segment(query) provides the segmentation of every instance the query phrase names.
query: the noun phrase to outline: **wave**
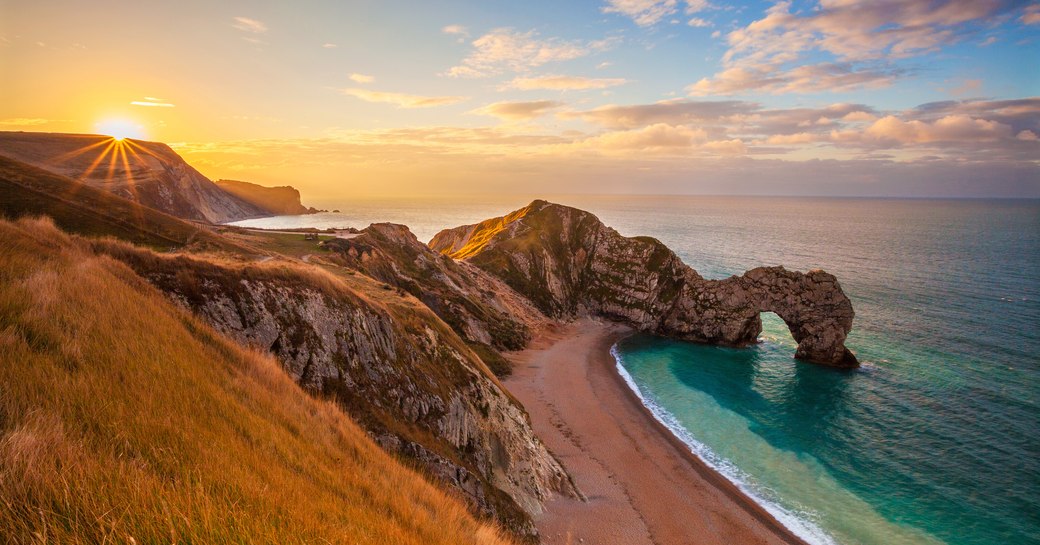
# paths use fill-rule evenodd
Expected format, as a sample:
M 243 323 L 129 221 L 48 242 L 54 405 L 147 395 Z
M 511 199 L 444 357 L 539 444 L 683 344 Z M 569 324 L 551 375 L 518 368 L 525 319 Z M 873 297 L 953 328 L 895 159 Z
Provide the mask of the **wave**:
M 810 520 L 810 514 L 794 512 L 764 497 L 761 492 L 748 484 L 751 480 L 745 473 L 732 463 L 718 455 L 709 447 L 696 439 L 685 429 L 674 415 L 643 393 L 629 372 L 624 367 L 618 344 L 614 344 L 609 351 L 615 360 L 617 371 L 628 386 L 659 423 L 665 427 L 677 438 L 688 447 L 693 454 L 736 486 L 743 493 L 764 509 L 786 528 L 811 545 L 839 545 L 835 539 Z

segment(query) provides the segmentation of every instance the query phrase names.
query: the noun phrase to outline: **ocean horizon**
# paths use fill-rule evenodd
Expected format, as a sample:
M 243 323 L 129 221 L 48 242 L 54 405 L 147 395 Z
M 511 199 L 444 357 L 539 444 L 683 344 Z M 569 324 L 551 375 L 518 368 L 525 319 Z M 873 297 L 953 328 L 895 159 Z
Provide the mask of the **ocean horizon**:
M 742 349 L 714 347 L 636 335 L 615 346 L 619 370 L 654 415 L 702 459 L 733 482 L 810 544 L 919 544 L 978 545 L 997 542 L 1040 543 L 1040 442 L 1035 431 L 1040 428 L 1040 333 L 1040 200 L 800 197 L 626 196 L 549 196 L 552 201 L 588 210 L 624 235 L 657 237 L 706 278 L 723 278 L 757 266 L 782 265 L 795 270 L 823 269 L 837 276 L 858 314 L 847 343 L 864 365 L 856 371 L 839 371 L 793 360 L 795 343 L 780 318 L 765 312 L 760 344 Z M 373 222 L 404 223 L 425 243 L 439 230 L 502 215 L 529 203 L 530 197 L 492 197 L 469 199 L 372 199 L 322 205 L 340 212 L 246 220 L 233 225 L 269 228 L 314 227 L 364 227 Z

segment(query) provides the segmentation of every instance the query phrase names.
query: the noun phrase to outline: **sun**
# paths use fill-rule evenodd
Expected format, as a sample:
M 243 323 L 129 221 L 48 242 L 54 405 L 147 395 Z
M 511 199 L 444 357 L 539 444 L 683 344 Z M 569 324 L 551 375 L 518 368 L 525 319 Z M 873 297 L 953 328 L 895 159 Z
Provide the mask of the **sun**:
M 139 124 L 125 119 L 109 119 L 98 122 L 95 126 L 98 132 L 111 137 L 119 141 L 130 138 L 135 139 L 143 139 L 145 135 L 143 127 Z

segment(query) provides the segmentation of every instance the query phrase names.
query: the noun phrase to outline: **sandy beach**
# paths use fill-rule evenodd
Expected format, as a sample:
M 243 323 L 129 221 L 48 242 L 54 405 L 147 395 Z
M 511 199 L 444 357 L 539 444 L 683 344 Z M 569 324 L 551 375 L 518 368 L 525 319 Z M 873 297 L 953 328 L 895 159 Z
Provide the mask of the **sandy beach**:
M 646 410 L 617 373 L 609 347 L 628 332 L 624 327 L 597 320 L 585 319 L 544 330 L 526 350 L 507 355 L 515 364 L 515 371 L 505 384 L 528 409 L 535 430 L 567 468 L 588 501 L 560 498 L 551 500 L 536 521 L 544 544 L 731 544 L 804 544 L 728 481 L 699 460 Z

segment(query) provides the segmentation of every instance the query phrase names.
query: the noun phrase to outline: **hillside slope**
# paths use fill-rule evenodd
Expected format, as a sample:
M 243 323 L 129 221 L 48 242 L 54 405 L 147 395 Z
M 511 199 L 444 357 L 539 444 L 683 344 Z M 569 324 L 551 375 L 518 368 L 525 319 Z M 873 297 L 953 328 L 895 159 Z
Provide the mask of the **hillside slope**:
M 515 350 L 523 348 L 530 339 L 531 331 L 548 320 L 526 299 L 496 277 L 465 262 L 458 262 L 437 253 L 421 242 L 403 225 L 381 223 L 371 225 L 352 238 L 339 238 L 325 241 L 324 248 L 335 252 L 336 262 L 363 272 L 369 276 L 406 291 L 420 300 L 489 360 L 499 350 Z M 507 372 L 508 368 L 498 368 L 496 372 Z
M 166 144 L 133 140 L 116 140 L 110 137 L 97 135 L 0 132 L 0 155 L 39 167 L 57 174 L 68 177 L 180 218 L 218 223 L 268 215 L 272 212 L 225 191 L 188 164 Z
M 31 165 L 0 156 L 0 215 L 12 219 L 45 215 L 50 217 L 63 229 L 90 236 L 110 236 L 160 249 L 182 248 L 187 246 L 225 249 L 244 251 L 225 239 L 198 225 L 177 218 L 68 178 Z
M 166 299 L 123 264 L 95 254 L 86 242 L 63 234 L 46 220 L 0 221 L 0 543 L 251 543 L 492 544 L 507 543 L 493 527 L 475 521 L 462 506 L 386 455 L 334 404 L 307 396 L 271 357 L 242 349 Z
M 299 191 L 291 186 L 268 187 L 248 182 L 222 179 L 215 182 L 218 187 L 242 200 L 253 204 L 274 215 L 294 215 L 311 213 L 315 211 L 302 205 Z
M 586 211 L 538 200 L 503 217 L 442 231 L 430 241 L 431 248 L 452 257 L 465 260 L 497 276 L 525 296 L 549 316 L 562 317 L 590 314 L 605 316 L 658 335 L 692 341 L 738 346 L 754 343 L 762 329 L 760 312 L 772 311 L 785 321 L 798 345 L 796 358 L 838 367 L 857 366 L 857 359 L 844 345 L 855 315 L 851 304 L 834 276 L 818 269 L 804 273 L 764 266 L 724 280 L 705 280 L 662 243 L 650 237 L 624 237 Z

